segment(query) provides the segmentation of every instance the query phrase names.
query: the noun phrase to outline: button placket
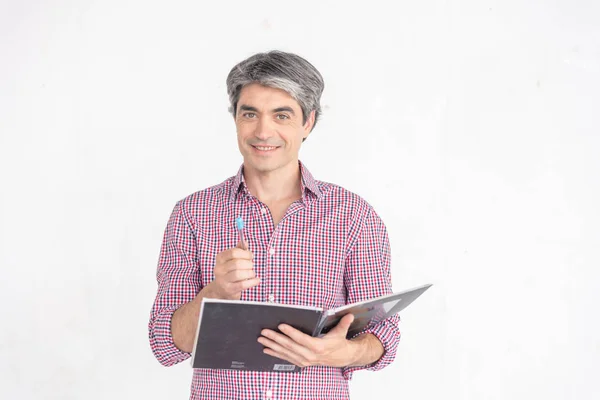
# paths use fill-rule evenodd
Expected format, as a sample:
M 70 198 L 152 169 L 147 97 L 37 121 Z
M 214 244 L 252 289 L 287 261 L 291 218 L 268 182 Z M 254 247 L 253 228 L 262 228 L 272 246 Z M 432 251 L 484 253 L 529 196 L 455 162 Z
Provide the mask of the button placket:
M 270 271 L 270 276 L 273 277 L 274 275 L 274 266 L 275 260 L 274 256 L 275 252 L 276 252 L 274 247 L 270 247 L 269 252 L 268 264 Z M 268 296 L 268 302 L 273 303 L 275 302 L 274 287 L 274 281 L 271 282 L 271 287 L 270 289 L 271 291 Z
M 276 251 L 274 243 L 277 235 L 277 229 L 275 229 L 272 236 L 269 245 L 268 243 L 268 248 L 267 265 L 269 270 L 269 274 L 271 278 L 270 286 L 268 290 L 267 299 L 268 303 L 275 303 L 275 282 L 274 280 L 276 275 L 275 272 L 275 267 L 274 269 L 276 259 L 275 256 Z

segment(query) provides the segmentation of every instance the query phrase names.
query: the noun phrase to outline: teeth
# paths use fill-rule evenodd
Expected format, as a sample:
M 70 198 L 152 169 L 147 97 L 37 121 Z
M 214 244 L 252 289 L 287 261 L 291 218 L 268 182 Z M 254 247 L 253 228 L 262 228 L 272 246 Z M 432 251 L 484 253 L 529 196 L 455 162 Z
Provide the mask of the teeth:
M 277 147 L 262 147 L 256 146 L 256 148 L 262 151 L 267 151 L 275 149 Z

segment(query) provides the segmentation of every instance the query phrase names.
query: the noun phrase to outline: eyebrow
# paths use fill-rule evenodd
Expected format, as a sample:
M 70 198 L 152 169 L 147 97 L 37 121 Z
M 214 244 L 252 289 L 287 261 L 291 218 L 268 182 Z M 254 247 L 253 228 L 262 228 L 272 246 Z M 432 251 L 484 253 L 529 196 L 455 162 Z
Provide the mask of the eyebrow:
M 285 107 L 278 107 L 271 111 L 275 113 L 280 112 L 289 112 L 294 115 L 296 115 L 294 111 L 291 107 L 287 106 L 283 106 Z M 240 106 L 240 111 L 245 111 L 258 112 L 258 108 L 244 104 Z
M 259 112 L 257 111 L 259 110 L 254 107 L 246 105 L 241 105 L 240 107 L 240 111 L 246 111 Z
M 273 112 L 285 112 L 283 111 L 289 112 L 294 115 L 295 115 L 294 110 L 290 107 L 286 106 L 284 107 L 280 107 L 273 110 Z

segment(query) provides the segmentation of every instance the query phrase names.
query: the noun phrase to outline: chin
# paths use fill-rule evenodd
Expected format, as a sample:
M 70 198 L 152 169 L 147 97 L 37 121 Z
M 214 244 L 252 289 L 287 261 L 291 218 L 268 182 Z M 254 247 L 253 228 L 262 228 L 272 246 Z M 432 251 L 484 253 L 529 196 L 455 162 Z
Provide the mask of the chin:
M 277 169 L 281 167 L 282 166 L 278 164 L 271 161 L 259 161 L 257 162 L 254 160 L 250 161 L 247 161 L 246 164 L 247 165 L 252 169 L 258 172 L 264 173 L 266 172 L 270 172 Z
M 258 165 L 254 164 L 253 167 L 256 171 L 263 173 L 265 173 L 273 171 L 277 169 L 278 167 L 274 165 L 260 164 Z

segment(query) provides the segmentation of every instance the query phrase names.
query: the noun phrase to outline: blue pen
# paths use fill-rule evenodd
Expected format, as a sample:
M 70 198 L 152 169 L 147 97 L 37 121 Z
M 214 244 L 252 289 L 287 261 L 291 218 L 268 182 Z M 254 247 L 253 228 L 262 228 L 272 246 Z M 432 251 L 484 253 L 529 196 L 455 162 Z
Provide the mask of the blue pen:
M 239 217 L 235 220 L 237 228 L 240 242 L 241 242 L 242 248 L 245 250 L 247 250 L 246 242 L 244 232 L 244 223 L 243 218 Z

